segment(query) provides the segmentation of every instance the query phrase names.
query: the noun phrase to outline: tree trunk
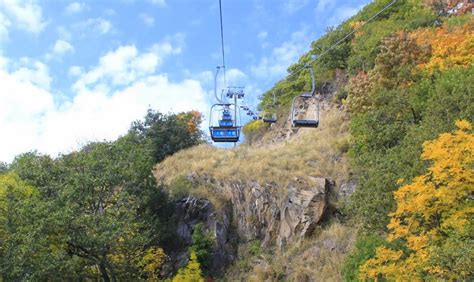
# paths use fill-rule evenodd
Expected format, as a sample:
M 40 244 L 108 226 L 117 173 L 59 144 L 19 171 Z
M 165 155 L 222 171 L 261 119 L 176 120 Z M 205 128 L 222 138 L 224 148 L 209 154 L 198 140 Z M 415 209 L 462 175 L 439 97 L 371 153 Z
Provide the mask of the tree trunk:
M 116 279 L 114 271 L 111 265 L 106 261 L 105 260 L 105 264 L 107 268 L 109 271 L 111 279 L 112 282 L 116 282 Z
M 99 265 L 99 267 L 103 281 L 106 282 L 110 282 L 110 279 L 108 275 L 107 270 L 104 264 L 104 263 L 101 262 Z

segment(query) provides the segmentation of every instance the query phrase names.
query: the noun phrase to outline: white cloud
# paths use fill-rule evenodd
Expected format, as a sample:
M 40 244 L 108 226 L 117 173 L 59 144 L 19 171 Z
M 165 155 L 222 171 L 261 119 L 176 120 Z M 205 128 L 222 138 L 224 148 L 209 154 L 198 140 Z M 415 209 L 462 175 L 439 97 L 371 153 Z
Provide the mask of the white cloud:
M 268 32 L 264 31 L 261 31 L 257 34 L 257 38 L 260 40 L 265 40 L 268 36 Z
M 260 46 L 264 49 L 268 47 L 270 45 L 268 41 L 267 40 L 268 36 L 268 32 L 266 31 L 260 31 L 257 35 L 257 39 L 259 40 L 261 45 Z
M 26 81 L 19 81 L 18 79 L 2 70 L 0 70 L 0 128 L 2 128 L 2 137 L 0 140 L 0 161 L 11 161 L 16 154 L 34 149 L 34 144 L 35 140 L 31 140 L 41 128 L 42 120 L 42 114 L 53 108 L 53 100 L 50 93 Z
M 59 109 L 46 113 L 44 121 L 44 129 L 37 137 L 38 150 L 51 154 L 62 151 L 66 151 L 88 141 L 105 139 L 112 140 L 125 133 L 129 127 L 132 121 L 143 117 L 149 105 L 153 108 L 165 113 L 172 110 L 176 112 L 194 109 L 203 111 L 207 108 L 204 98 L 205 92 L 198 81 L 187 80 L 176 83 L 170 82 L 165 75 L 152 75 L 135 82 L 128 87 L 117 91 L 104 91 L 99 89 L 85 90 L 78 93 L 70 103 Z
M 146 26 L 150 27 L 154 25 L 155 20 L 154 17 L 151 16 L 147 14 L 142 13 L 139 17 L 140 17 L 140 18 Z
M 198 72 L 192 72 L 188 69 L 185 69 L 181 72 L 183 73 L 183 77 L 199 81 L 203 87 L 210 90 L 212 89 L 212 95 L 215 95 L 213 94 L 214 84 L 214 74 L 213 72 L 209 70 Z
M 303 30 L 292 33 L 289 40 L 272 49 L 270 54 L 261 58 L 258 64 L 251 67 L 251 71 L 257 78 L 268 79 L 274 79 L 287 73 L 287 68 L 296 61 L 303 53 L 309 49 L 310 36 L 307 33 L 307 29 L 301 29 Z
M 242 86 L 244 82 L 248 79 L 248 77 L 245 73 L 238 69 L 234 68 L 231 69 L 230 69 L 226 72 L 226 76 L 228 84 L 228 85 L 233 86 Z
M 153 52 L 160 55 L 160 57 L 171 55 L 180 54 L 185 44 L 185 35 L 182 33 L 178 33 L 172 36 L 168 36 L 162 41 L 153 45 L 151 49 Z
M 152 4 L 159 6 L 166 6 L 166 0 L 148 0 L 148 2 L 150 2 Z
M 54 53 L 58 55 L 62 55 L 69 52 L 74 52 L 74 48 L 69 42 L 62 40 L 57 40 L 54 45 L 53 50 Z
M 74 2 L 72 3 L 71 3 L 65 7 L 65 12 L 68 14 L 72 14 L 81 12 L 85 8 L 85 4 L 84 3 Z
M 68 75 L 71 76 L 77 77 L 78 76 L 82 74 L 82 68 L 78 66 L 71 66 L 68 71 Z
M 0 55 L 0 70 L 6 70 L 8 65 L 9 61 L 7 58 Z
M 68 41 L 72 39 L 72 36 L 68 29 L 63 26 L 58 26 L 56 29 L 56 33 L 57 33 L 59 38 L 63 40 Z
M 197 77 L 199 81 L 203 81 L 207 83 L 209 82 L 213 82 L 214 78 L 214 74 L 210 71 L 203 71 L 197 75 Z
M 103 81 L 95 85 L 86 85 L 74 92 L 73 98 L 61 104 L 57 104 L 58 95 L 46 88 L 46 84 L 32 81 L 34 76 L 20 75 L 28 73 L 26 67 L 11 72 L 7 71 L 8 66 L 0 68 L 0 126 L 2 133 L 0 140 L 0 160 L 10 162 L 16 154 L 32 150 L 54 155 L 60 152 L 66 153 L 89 141 L 104 140 L 112 140 L 126 133 L 132 121 L 143 118 L 149 106 L 164 113 L 171 111 L 177 112 L 195 109 L 207 114 L 208 108 L 206 100 L 207 94 L 198 80 L 188 79 L 177 82 L 170 81 L 165 74 L 155 74 L 150 72 L 156 68 L 156 63 L 149 63 L 151 56 L 156 54 L 148 52 L 141 53 L 134 46 L 124 46 L 103 56 L 96 67 L 90 71 L 103 67 L 102 63 L 112 63 L 112 58 L 123 60 L 109 68 L 122 72 L 120 63 L 127 62 L 130 69 L 143 72 L 142 76 L 138 77 L 126 86 L 114 87 L 112 81 Z M 70 69 L 83 80 L 90 72 L 82 73 L 81 68 L 76 66 Z M 29 70 L 29 73 L 38 72 L 40 62 L 35 62 Z M 8 59 L 0 57 L 1 66 L 10 64 Z M 111 78 L 115 75 L 107 73 Z
M 9 35 L 9 34 L 8 30 L 11 25 L 11 23 L 5 14 L 1 11 L 0 12 L 0 43 L 7 40 Z
M 73 89 L 77 91 L 97 84 L 104 83 L 116 86 L 127 85 L 138 79 L 151 74 L 154 72 L 161 60 L 156 54 L 151 52 L 139 55 L 137 48 L 133 45 L 129 45 L 127 46 L 122 46 L 113 51 L 109 52 L 99 59 L 99 65 L 93 68 L 88 72 L 83 74 L 74 85 Z
M 318 12 L 322 12 L 326 11 L 327 13 L 327 10 L 331 9 L 337 4 L 336 1 L 330 0 L 319 0 L 316 7 L 316 11 Z
M 286 11 L 290 14 L 292 14 L 296 12 L 304 7 L 308 4 L 309 0 L 285 0 L 283 7 L 284 7 L 285 11 Z
M 112 23 L 109 21 L 99 17 L 100 18 L 90 18 L 86 20 L 74 25 L 75 29 L 79 29 L 84 33 L 90 33 L 94 32 L 94 31 L 102 34 L 106 34 L 112 31 L 113 27 Z
M 175 36 L 165 38 L 162 42 L 154 44 L 147 52 L 140 54 L 134 45 L 121 46 L 115 50 L 109 52 L 100 58 L 97 66 L 82 74 L 73 86 L 74 91 L 78 91 L 87 87 L 92 87 L 103 84 L 115 86 L 124 86 L 129 84 L 148 75 L 153 74 L 166 57 L 180 53 L 184 44 L 184 35 L 180 34 L 173 35 Z
M 52 79 L 49 74 L 49 70 L 47 66 L 43 63 L 39 61 L 34 61 L 24 58 L 20 60 L 21 66 L 16 69 L 11 75 L 15 79 L 20 82 L 31 84 L 39 87 L 43 89 L 49 89 Z
M 0 33 L 3 39 L 8 35 L 8 28 L 12 26 L 35 34 L 39 34 L 43 30 L 47 23 L 43 19 L 42 14 L 42 10 L 35 0 L 0 0 L 0 21 L 1 19 L 0 28 Z
M 104 10 L 104 14 L 107 16 L 114 16 L 116 15 L 116 11 L 114 9 L 108 8 Z
M 92 21 L 95 25 L 96 24 L 97 29 L 103 34 L 108 33 L 112 28 L 112 24 L 108 21 L 100 18 Z

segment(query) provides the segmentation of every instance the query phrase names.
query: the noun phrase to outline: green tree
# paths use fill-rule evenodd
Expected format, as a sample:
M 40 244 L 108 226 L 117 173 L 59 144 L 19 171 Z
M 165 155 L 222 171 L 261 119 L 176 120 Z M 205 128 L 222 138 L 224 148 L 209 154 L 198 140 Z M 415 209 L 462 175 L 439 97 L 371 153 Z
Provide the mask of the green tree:
M 22 266 L 24 264 L 17 265 L 22 259 L 26 259 L 28 254 L 21 246 L 24 240 L 21 235 L 20 232 L 24 224 L 25 219 L 28 217 L 27 208 L 30 200 L 35 197 L 35 189 L 19 179 L 17 175 L 13 173 L 0 174 L 0 242 L 1 240 L 0 251 L 1 271 L 3 280 L 10 280 L 19 279 L 23 275 Z
M 146 275 L 147 280 L 156 281 L 160 278 L 159 272 L 164 263 L 166 256 L 162 248 L 154 247 L 150 247 L 143 253 L 139 255 L 138 262 L 137 264 Z
M 127 190 L 127 167 L 122 164 L 126 157 L 111 143 L 105 142 L 103 143 L 91 143 L 78 152 L 65 156 L 63 160 L 66 167 L 66 173 L 59 201 L 65 203 L 67 207 L 64 211 L 65 217 L 71 218 L 65 222 L 65 235 L 68 239 L 67 244 L 67 249 L 70 254 L 84 259 L 90 264 L 96 265 L 100 271 L 101 278 L 107 281 L 117 279 L 117 271 L 123 271 L 122 274 L 132 276 L 137 271 L 133 271 L 132 257 L 137 248 L 145 243 L 147 239 L 147 233 L 143 228 L 143 223 L 136 218 L 136 212 L 141 202 L 133 192 Z
M 204 231 L 204 227 L 202 223 L 198 223 L 194 228 L 192 236 L 192 244 L 189 249 L 191 253 L 195 253 L 199 262 L 202 267 L 204 274 L 207 275 L 211 265 L 212 253 L 212 249 L 214 244 L 214 240 L 212 235 L 208 234 Z
M 324 36 L 317 40 L 312 43 L 312 51 L 318 58 L 318 55 L 329 50 L 325 55 L 318 60 L 319 65 L 327 70 L 338 69 L 347 69 L 347 61 L 351 53 L 351 46 L 350 41 L 352 37 L 346 38 L 344 42 L 339 42 L 343 38 L 352 31 L 346 27 L 348 25 L 342 25 L 336 28 L 329 28 Z M 332 46 L 338 42 L 340 44 Z M 328 49 L 332 47 L 331 51 Z
M 44 280 L 53 275 L 59 275 L 67 279 L 74 271 L 66 261 L 68 256 L 64 249 L 64 241 L 56 225 L 58 213 L 51 213 L 47 205 L 41 201 L 38 190 L 21 179 L 13 171 L 0 175 L 0 278 L 5 281 L 30 280 Z
M 128 134 L 113 142 L 97 142 L 88 144 L 78 151 L 55 158 L 33 152 L 23 154 L 15 158 L 9 169 L 17 173 L 25 184 L 36 187 L 35 204 L 20 210 L 28 210 L 28 217 L 22 218 L 22 231 L 14 235 L 28 234 L 28 240 L 17 240 L 17 250 L 29 250 L 22 256 L 28 259 L 16 261 L 16 269 L 22 269 L 14 277 L 21 277 L 22 273 L 41 280 L 52 275 L 61 279 L 78 279 L 129 280 L 154 277 L 160 273 L 156 269 L 163 260 L 164 253 L 159 245 L 173 249 L 175 240 L 172 218 L 173 207 L 162 187 L 158 187 L 152 173 L 155 162 L 182 148 L 201 142 L 199 129 L 200 115 L 194 111 L 164 118 L 152 119 L 161 115 L 150 114 L 146 122 L 137 122 L 142 128 L 132 127 Z M 54 251 L 49 250 L 43 246 L 50 246 Z
M 8 165 L 4 162 L 0 162 L 0 173 L 3 173 L 7 171 L 8 169 Z
M 55 185 L 61 183 L 62 179 L 65 175 L 64 167 L 62 166 L 60 162 L 56 161 L 48 155 L 39 154 L 38 152 L 29 152 L 17 155 L 10 166 L 10 169 L 18 174 L 20 178 L 38 189 L 42 199 L 53 199 L 57 197 L 60 190 L 61 189 Z
M 140 137 L 143 141 L 147 143 L 152 153 L 155 163 L 161 161 L 166 157 L 178 151 L 195 145 L 203 142 L 203 134 L 199 128 L 202 118 L 200 113 L 194 111 L 177 114 L 170 114 L 166 115 L 149 109 L 143 121 L 135 121 L 130 129 L 130 133 L 135 134 Z

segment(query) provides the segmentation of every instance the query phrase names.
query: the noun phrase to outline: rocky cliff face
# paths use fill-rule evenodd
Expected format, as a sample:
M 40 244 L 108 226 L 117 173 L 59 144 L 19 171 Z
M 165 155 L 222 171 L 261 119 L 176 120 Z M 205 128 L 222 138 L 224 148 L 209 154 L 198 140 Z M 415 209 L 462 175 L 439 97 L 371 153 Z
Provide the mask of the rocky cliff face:
M 310 178 L 311 183 L 303 183 L 297 179 L 298 184 L 289 187 L 288 195 L 280 208 L 280 218 L 276 222 L 279 226 L 277 239 L 277 243 L 280 248 L 284 247 L 288 243 L 304 238 L 311 235 L 317 225 L 322 221 L 328 206 L 328 196 L 333 186 L 330 180 L 323 178 Z
M 215 239 L 215 245 L 213 251 L 213 257 L 211 265 L 212 274 L 217 275 L 223 272 L 224 268 L 235 258 L 233 256 L 234 252 L 232 242 L 235 240 L 231 225 L 232 210 L 228 204 L 223 205 L 218 211 L 208 199 L 199 199 L 194 197 L 188 196 L 177 201 L 175 205 L 175 213 L 177 221 L 177 228 L 176 232 L 185 245 L 190 245 L 192 242 L 192 235 L 194 228 L 198 223 L 202 223 L 206 231 L 214 235 Z M 175 263 L 175 268 L 179 268 L 186 263 L 188 256 L 187 250 L 185 248 L 182 252 L 176 255 Z
M 206 181 L 217 187 L 216 191 L 221 191 L 230 195 L 229 201 L 217 209 L 208 200 L 189 197 L 184 198 L 176 203 L 178 219 L 177 232 L 183 241 L 190 244 L 192 231 L 196 224 L 203 223 L 207 231 L 215 235 L 216 243 L 214 250 L 214 256 L 213 269 L 216 274 L 221 273 L 227 264 L 231 262 L 234 258 L 236 240 L 245 242 L 256 239 L 261 240 L 262 244 L 267 247 L 276 246 L 281 249 L 290 244 L 298 241 L 312 234 L 315 228 L 323 219 L 328 207 L 328 196 L 334 186 L 332 182 L 325 178 L 311 178 L 306 182 L 296 177 L 286 189 L 278 189 L 269 183 L 265 188 L 254 182 L 246 183 L 217 183 L 210 179 L 197 179 L 195 175 L 188 179 L 193 182 L 200 181 Z

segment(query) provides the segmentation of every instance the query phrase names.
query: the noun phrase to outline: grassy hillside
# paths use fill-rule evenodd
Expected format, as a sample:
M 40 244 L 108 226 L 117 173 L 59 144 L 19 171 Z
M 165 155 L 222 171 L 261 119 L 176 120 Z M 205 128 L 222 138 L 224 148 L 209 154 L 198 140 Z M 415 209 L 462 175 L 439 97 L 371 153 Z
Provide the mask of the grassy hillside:
M 323 112 L 324 117 L 321 128 L 314 130 L 308 129 L 299 131 L 296 135 L 284 142 L 262 145 L 258 147 L 243 145 L 234 149 L 221 149 L 208 145 L 202 145 L 181 151 L 159 163 L 155 169 L 155 177 L 170 185 L 176 180 L 191 174 L 204 175 L 223 182 L 256 182 L 263 186 L 268 183 L 283 190 L 295 177 L 304 178 L 320 176 L 329 177 L 339 183 L 348 181 L 348 167 L 347 159 L 345 154 L 349 147 L 347 114 L 334 107 Z M 199 192 L 190 190 L 191 194 Z M 170 189 L 174 189 L 172 184 Z M 205 189 L 201 192 L 205 193 Z

